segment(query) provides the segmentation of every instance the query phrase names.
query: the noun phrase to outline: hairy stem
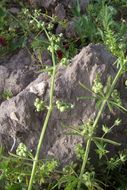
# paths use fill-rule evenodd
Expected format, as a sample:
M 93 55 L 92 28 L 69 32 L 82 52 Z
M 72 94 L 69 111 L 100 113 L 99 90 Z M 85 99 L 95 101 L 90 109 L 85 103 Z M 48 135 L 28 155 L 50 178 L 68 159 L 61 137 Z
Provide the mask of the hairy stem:
M 51 79 L 50 93 L 50 97 L 48 111 L 43 125 L 40 137 L 37 148 L 35 157 L 33 163 L 32 171 L 31 173 L 31 177 L 29 183 L 28 190 L 32 190 L 33 183 L 35 176 L 36 172 L 36 168 L 39 157 L 39 155 L 42 145 L 45 134 L 48 124 L 49 119 L 51 115 L 53 108 L 53 100 L 54 90 L 55 78 L 56 72 L 55 57 L 53 45 L 52 43 L 52 53 L 53 69 L 53 73 Z
M 94 133 L 94 132 L 97 126 L 97 124 L 99 120 L 104 109 L 109 98 L 118 80 L 122 73 L 122 69 L 123 71 L 122 66 L 118 71 L 115 77 L 115 79 L 114 79 L 110 89 L 101 105 L 100 110 L 99 110 L 95 120 L 93 124 L 93 135 Z M 84 173 L 88 158 L 90 150 L 92 140 L 92 136 L 89 138 L 88 139 L 86 145 L 86 147 L 84 156 L 82 165 L 79 177 L 78 185 L 77 186 L 77 190 L 80 190 L 81 186 L 83 173 Z

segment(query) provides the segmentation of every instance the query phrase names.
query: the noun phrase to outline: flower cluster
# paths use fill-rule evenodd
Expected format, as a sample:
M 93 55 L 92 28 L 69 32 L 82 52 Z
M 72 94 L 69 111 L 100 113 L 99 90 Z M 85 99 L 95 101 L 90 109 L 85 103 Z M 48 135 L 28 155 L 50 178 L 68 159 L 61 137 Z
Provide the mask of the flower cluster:
M 88 138 L 92 136 L 93 132 L 93 122 L 94 121 L 90 120 L 89 121 L 85 123 L 82 127 L 83 127 L 81 131 L 81 135 L 87 137 Z
M 122 103 L 117 89 L 114 89 L 111 95 L 112 98 L 114 102 L 118 104 L 118 105 L 122 105 Z
M 103 85 L 102 84 L 99 76 L 98 75 L 94 81 L 92 88 L 92 91 L 96 94 L 101 94 L 103 90 Z
M 18 156 L 25 157 L 27 156 L 28 150 L 25 144 L 22 143 L 21 142 L 17 148 L 16 153 Z
M 62 101 L 57 100 L 56 102 L 56 106 L 59 111 L 62 112 L 66 111 L 70 109 L 73 109 L 74 107 L 74 105 L 72 104 L 68 104 Z
M 36 98 L 34 104 L 35 108 L 36 106 L 36 111 L 39 112 L 43 111 L 45 107 L 44 102 L 45 101 L 43 101 L 38 98 Z

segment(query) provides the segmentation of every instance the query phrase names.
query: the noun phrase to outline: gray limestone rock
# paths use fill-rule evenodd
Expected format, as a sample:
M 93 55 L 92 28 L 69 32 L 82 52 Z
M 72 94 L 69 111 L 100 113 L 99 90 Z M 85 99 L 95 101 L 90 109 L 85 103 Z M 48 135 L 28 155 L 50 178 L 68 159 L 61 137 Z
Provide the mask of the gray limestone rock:
M 73 104 L 75 108 L 62 113 L 55 107 L 49 122 L 42 147 L 41 154 L 43 156 L 53 156 L 60 161 L 60 163 L 64 165 L 70 161 L 75 159 L 75 145 L 79 143 L 85 143 L 80 136 L 76 136 L 68 135 L 69 129 L 69 126 L 73 126 L 77 129 L 80 124 L 82 124 L 90 119 L 95 117 L 96 111 L 95 104 L 95 100 L 79 100 L 78 97 L 85 96 L 91 96 L 90 92 L 82 88 L 79 83 L 80 82 L 84 84 L 90 89 L 92 85 L 97 73 L 99 73 L 101 77 L 103 83 L 105 83 L 108 75 L 114 76 L 115 71 L 112 65 L 115 59 L 103 46 L 98 44 L 96 45 L 90 44 L 90 45 L 82 49 L 81 52 L 72 59 L 70 64 L 66 67 L 59 67 L 58 72 L 56 78 L 55 86 L 54 101 L 58 100 Z M 35 151 L 44 121 L 46 110 L 41 113 L 37 113 L 34 106 L 34 102 L 37 97 L 39 97 L 48 103 L 49 97 L 49 92 L 50 80 L 47 74 L 44 73 L 39 75 L 37 79 L 33 81 L 22 91 L 18 95 L 14 97 L 9 100 L 3 102 L 0 106 L 0 131 L 1 137 L 0 139 L 1 143 L 5 144 L 8 149 L 12 148 L 13 140 L 16 139 L 16 143 L 14 149 L 16 148 L 19 142 L 23 142 L 31 149 Z M 63 125 L 68 126 L 68 127 L 63 127 Z M 10 138 L 11 142 L 9 144 Z
M 96 45 L 90 44 L 90 45 L 82 49 L 80 53 L 73 58 L 69 66 L 65 68 L 60 68 L 57 75 L 55 90 L 55 95 L 57 100 L 61 100 L 68 103 L 68 102 L 74 104 L 74 109 L 63 113 L 60 113 L 57 109 L 53 112 L 52 117 L 49 123 L 49 132 L 47 129 L 47 133 L 46 142 L 48 146 L 48 137 L 50 132 L 50 139 L 53 143 L 50 144 L 49 153 L 50 154 L 55 156 L 63 163 L 71 161 L 72 157 L 74 160 L 74 144 L 83 143 L 82 137 L 78 136 L 73 136 L 63 135 L 69 130 L 69 126 L 74 126 L 76 129 L 80 125 L 86 122 L 90 119 L 94 118 L 97 110 L 95 108 L 95 100 L 79 100 L 78 97 L 86 96 L 90 97 L 91 93 L 80 86 L 79 83 L 80 82 L 87 86 L 90 90 L 97 73 L 99 73 L 101 77 L 103 83 L 105 83 L 106 79 L 109 75 L 114 76 L 115 73 L 112 65 L 115 59 L 102 45 Z M 68 126 L 68 128 L 61 128 L 62 124 Z M 55 131 L 53 133 L 51 136 L 51 129 Z M 65 151 L 66 152 L 62 152 L 62 150 Z
M 32 66 L 32 62 L 31 57 L 27 51 L 28 50 L 22 49 L 16 54 L 11 56 L 12 57 L 8 60 L 1 62 L 0 67 L 0 94 L 4 91 L 8 90 L 9 91 L 10 91 L 15 95 L 22 91 L 34 78 L 34 74 Z
M 71 38 L 71 39 L 76 37 L 76 32 L 75 25 L 74 21 L 69 21 L 66 28 L 65 33 L 67 38 Z
M 31 5 L 36 6 L 42 7 L 46 9 L 50 10 L 56 6 L 60 3 L 66 8 L 73 8 L 76 4 L 76 0 L 63 0 L 65 1 L 61 0 L 46 0 L 48 1 L 42 0 L 30 0 Z M 80 5 L 81 9 L 81 11 L 85 12 L 84 11 L 89 3 L 89 0 L 79 0 Z
M 0 92 L 1 94 L 4 89 L 5 81 L 9 76 L 9 72 L 8 69 L 4 66 L 0 65 Z
M 47 1 L 43 0 L 32 0 L 30 1 L 31 5 L 32 5 L 36 7 L 36 6 L 43 7 L 46 9 L 50 9 L 52 6 L 56 6 L 55 5 L 57 1 L 58 0 L 47 0 L 49 1 L 45 0 Z
M 66 15 L 66 12 L 63 5 L 59 3 L 55 8 L 55 13 L 54 11 L 55 16 L 56 16 L 61 20 L 65 19 Z

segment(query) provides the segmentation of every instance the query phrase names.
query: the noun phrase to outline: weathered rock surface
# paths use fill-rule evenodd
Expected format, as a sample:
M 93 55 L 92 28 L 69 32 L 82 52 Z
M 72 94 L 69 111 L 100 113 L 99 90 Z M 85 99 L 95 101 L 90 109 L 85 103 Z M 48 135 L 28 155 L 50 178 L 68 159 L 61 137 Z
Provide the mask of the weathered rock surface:
M 75 38 L 76 36 L 75 24 L 74 21 L 69 21 L 66 28 L 65 33 L 67 38 Z
M 90 89 L 95 78 L 97 73 L 99 73 L 102 79 L 103 83 L 105 83 L 107 76 L 110 75 L 114 76 L 114 68 L 111 66 L 114 61 L 114 57 L 101 45 L 96 45 L 90 44 L 90 45 L 82 49 L 81 52 L 72 59 L 70 64 L 66 67 L 60 67 L 57 74 L 56 78 L 55 89 L 55 100 L 61 100 L 68 103 L 72 103 L 74 105 L 74 109 L 61 113 L 55 107 L 49 122 L 42 148 L 43 155 L 52 155 L 60 161 L 60 163 L 64 164 L 75 158 L 74 157 L 75 153 L 74 154 L 75 145 L 79 143 L 83 143 L 83 139 L 79 136 L 73 136 L 64 134 L 68 131 L 68 128 L 63 128 L 62 125 L 72 126 L 72 125 L 76 127 L 91 118 L 94 118 L 96 113 L 95 104 L 95 100 L 79 100 L 78 97 L 85 96 L 90 96 L 91 94 L 80 86 L 79 83 L 80 82 L 84 84 Z M 47 74 L 43 73 L 45 74 L 40 74 L 36 80 L 31 82 L 28 78 L 27 84 L 30 83 L 25 89 L 20 92 L 21 88 L 20 89 L 18 95 L 14 97 L 9 100 L 3 102 L 0 107 L 0 131 L 1 137 L 0 139 L 2 144 L 6 144 L 6 148 L 10 149 L 13 143 L 13 139 L 16 139 L 15 149 L 19 142 L 24 142 L 28 147 L 34 151 L 36 150 L 36 146 L 40 135 L 42 125 L 46 114 L 46 110 L 41 113 L 37 113 L 35 110 L 34 103 L 36 97 L 39 97 L 48 102 L 49 96 L 49 88 L 50 80 Z M 10 68 L 3 66 L 2 68 L 3 76 L 8 78 L 8 74 L 5 70 Z M 19 68 L 16 64 L 12 69 Z M 1 89 L 4 82 L 2 80 L 1 85 Z
M 22 91 L 33 79 L 34 77 L 34 73 L 32 67 L 32 61 L 30 56 L 26 50 L 25 49 L 21 49 L 17 54 L 12 56 L 10 59 L 11 60 L 4 61 L 2 62 L 1 60 L 0 65 L 0 94 L 2 94 L 4 90 L 6 90 L 10 91 L 15 95 Z
M 34 6 L 38 6 L 42 7 L 46 9 L 51 9 L 56 7 L 59 3 L 63 5 L 63 6 L 67 8 L 67 7 L 70 8 L 74 7 L 76 3 L 76 0 L 63 0 L 65 1 L 61 0 L 47 0 L 49 1 L 41 0 L 30 0 L 30 3 Z M 88 5 L 89 1 L 90 0 L 81 0 L 79 1 L 81 8 L 82 12 L 83 11 L 85 10 L 87 5 Z
M 55 8 L 55 15 L 61 20 L 65 19 L 66 13 L 66 12 L 63 5 L 59 3 Z

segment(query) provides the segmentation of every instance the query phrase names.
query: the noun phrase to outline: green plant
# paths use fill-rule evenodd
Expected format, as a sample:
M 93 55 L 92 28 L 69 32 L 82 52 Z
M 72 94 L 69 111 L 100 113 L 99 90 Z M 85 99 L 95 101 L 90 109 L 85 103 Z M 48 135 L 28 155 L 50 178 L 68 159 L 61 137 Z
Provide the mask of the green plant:
M 73 109 L 74 107 L 74 105 L 65 103 L 65 102 L 57 100 L 56 102 L 56 106 L 57 108 L 60 112 L 64 112 L 68 110 L 69 109 Z
M 8 157 L 6 156 L 4 156 L 3 148 L 1 146 L 0 151 L 0 186 L 2 189 L 11 190 L 9 189 L 16 190 L 24 190 L 22 189 L 27 190 L 29 177 L 30 177 L 32 165 L 32 162 L 34 158 L 31 151 L 22 143 L 20 143 L 16 151 L 16 155 L 11 153 L 9 153 Z M 58 162 L 57 161 L 52 159 L 53 160 L 38 160 L 36 171 L 36 177 L 34 180 L 33 190 L 39 187 L 39 185 L 41 185 L 47 182 L 51 177 L 54 171 L 58 164 Z
M 91 16 L 90 15 L 88 11 L 87 14 L 81 14 L 80 5 L 79 6 L 79 2 L 78 0 L 75 2 L 77 2 L 73 12 L 74 18 L 75 29 L 77 33 L 77 35 L 81 41 L 81 43 L 83 43 L 87 41 L 87 43 L 92 41 L 96 41 L 96 40 L 98 37 L 97 29 L 93 21 Z
M 119 144 L 110 140 L 104 138 L 104 135 L 102 138 L 96 137 L 95 138 L 95 133 L 96 129 L 98 126 L 98 122 L 101 116 L 103 111 L 105 108 L 105 106 L 109 104 L 109 101 L 116 84 L 119 78 L 125 71 L 123 68 L 123 67 L 122 63 L 115 78 L 114 79 L 110 88 L 106 93 L 107 94 L 102 94 L 102 86 L 99 85 L 99 86 L 94 83 L 94 94 L 95 92 L 99 95 L 100 93 L 102 97 L 101 99 L 100 110 L 99 110 L 95 119 L 92 123 L 88 123 L 87 127 L 87 129 L 85 124 L 84 128 L 85 126 L 85 133 L 83 133 L 83 134 L 87 140 L 86 147 L 83 159 L 83 161 L 79 177 L 79 181 L 78 184 L 77 189 L 80 190 L 83 176 L 86 166 L 88 160 L 88 156 L 89 154 L 90 148 L 92 141 L 95 143 L 98 149 L 99 156 L 100 158 L 108 152 L 105 148 L 106 144 L 104 143 L 110 143 L 115 145 L 119 145 Z M 105 128 L 103 126 L 103 130 L 106 132 Z M 115 103 L 115 100 L 114 101 Z M 117 107 L 117 104 L 116 105 Z M 119 105 L 118 106 L 119 108 Z
M 65 39 L 61 42 L 62 35 L 54 35 L 53 31 L 55 27 L 55 24 L 60 22 L 56 17 L 50 17 L 47 13 L 43 14 L 41 10 L 34 10 L 20 7 L 21 9 L 15 16 L 9 12 L 6 6 L 6 1 L 2 1 L 0 8 L 0 42 L 2 55 L 7 53 L 20 47 L 27 47 L 31 53 L 36 52 L 38 61 L 43 65 L 41 56 L 43 50 L 47 49 L 49 54 L 52 59 L 53 66 L 47 66 L 41 69 L 42 72 L 47 72 L 51 79 L 50 85 L 49 104 L 38 98 L 35 100 L 34 105 L 37 112 L 47 111 L 35 156 L 22 142 L 18 147 L 15 155 L 10 152 L 8 157 L 4 156 L 1 148 L 0 161 L 0 182 L 1 188 L 5 186 L 5 190 L 24 190 L 39 189 L 40 187 L 47 190 L 59 189 L 72 190 L 80 190 L 84 189 L 93 190 L 101 190 L 110 188 L 113 189 L 125 190 L 127 186 L 126 178 L 126 170 L 124 166 L 127 160 L 127 152 L 121 152 L 114 157 L 108 159 L 108 144 L 119 146 L 121 144 L 108 138 L 108 134 L 112 132 L 114 128 L 119 126 L 122 122 L 120 118 L 115 118 L 113 123 L 110 127 L 104 122 L 101 129 L 102 136 L 97 136 L 96 131 L 100 124 L 101 117 L 108 108 L 113 115 L 116 109 L 117 108 L 125 113 L 127 111 L 124 107 L 118 90 L 116 87 L 118 81 L 127 70 L 126 47 L 127 47 L 126 42 L 127 37 L 126 34 L 127 25 L 125 21 L 120 22 L 121 18 L 117 21 L 118 9 L 126 5 L 126 1 L 97 0 L 89 4 L 86 14 L 82 14 L 80 8 L 78 0 L 77 0 L 75 9 L 73 13 L 78 39 L 74 40 Z M 75 44 L 81 41 L 82 45 L 92 42 L 99 42 L 104 43 L 109 50 L 118 58 L 115 64 L 118 71 L 114 79 L 110 76 L 108 77 L 106 82 L 102 85 L 101 78 L 97 73 L 96 79 L 93 82 L 93 86 L 89 90 L 84 84 L 80 83 L 78 84 L 91 92 L 91 97 L 76 97 L 79 99 L 95 99 L 97 112 L 95 119 L 90 120 L 75 129 L 72 126 L 73 135 L 80 135 L 85 139 L 86 147 L 79 145 L 77 146 L 75 151 L 78 159 L 78 164 L 71 163 L 67 166 L 64 167 L 62 171 L 55 171 L 59 163 L 55 160 L 40 160 L 39 155 L 41 147 L 48 124 L 48 122 L 54 107 L 55 107 L 62 113 L 75 107 L 72 104 L 59 100 L 54 101 L 54 86 L 58 63 L 62 65 L 67 65 L 68 61 L 78 50 L 78 45 Z M 89 154 L 92 142 L 96 146 L 95 151 L 99 161 L 97 169 L 92 166 Z M 3 99 L 8 99 L 12 97 L 12 93 L 8 91 L 5 91 L 2 96 Z M 65 27 L 66 23 L 61 21 L 61 24 Z
M 45 106 L 44 101 L 43 101 L 38 98 L 36 98 L 34 104 L 35 108 L 36 106 L 36 111 L 39 112 L 44 110 L 45 108 Z
M 1 46 L 0 50 L 1 56 L 5 56 L 7 54 L 17 49 L 25 46 L 27 39 L 28 33 L 25 31 L 25 27 L 24 23 L 26 22 L 27 23 L 23 17 L 23 16 L 20 12 L 20 10 L 16 15 L 17 17 L 14 16 L 8 9 L 6 4 L 9 2 L 5 0 L 2 0 L 0 7 L 0 42 L 0 46 Z M 22 15 L 21 17 L 18 15 Z M 27 25 L 28 27 L 28 24 Z
M 71 190 L 76 189 L 76 186 L 78 181 L 78 177 L 75 171 L 76 165 L 77 164 L 70 163 L 70 165 L 66 165 L 63 169 L 61 178 L 58 180 L 58 185 L 57 183 L 58 189 L 61 189 L 63 186 L 65 190 Z
M 47 49 L 48 49 L 51 54 L 53 65 L 51 78 L 50 91 L 49 100 L 49 104 L 47 114 L 43 125 L 42 130 L 39 141 L 37 148 L 35 157 L 33 161 L 33 167 L 29 184 L 28 189 L 29 190 L 31 190 L 33 185 L 34 178 L 35 178 L 37 163 L 39 158 L 39 154 L 41 149 L 41 145 L 42 145 L 45 133 L 48 123 L 50 117 L 53 109 L 53 102 L 54 88 L 55 78 L 57 66 L 56 61 L 55 54 L 59 47 L 60 37 L 61 36 L 56 36 L 47 31 L 46 27 L 45 26 L 44 22 L 39 21 L 35 15 L 33 17 L 31 14 L 31 17 L 32 21 L 36 23 L 38 28 L 41 30 L 43 30 L 49 42 L 49 45 Z
M 13 93 L 9 90 L 4 90 L 1 96 L 4 100 L 8 100 L 13 97 Z
M 85 151 L 82 165 L 79 177 L 79 181 L 77 187 L 78 190 L 80 190 L 83 176 L 86 166 L 89 154 L 92 141 L 97 145 L 99 152 L 100 158 L 108 152 L 105 149 L 106 144 L 104 144 L 104 142 L 107 143 L 117 144 L 117 143 L 104 138 L 93 137 L 95 136 L 95 133 L 97 126 L 98 128 L 98 123 L 101 116 L 106 106 L 106 104 L 109 108 L 115 105 L 115 106 L 119 108 L 119 107 L 122 108 L 120 99 L 118 95 L 117 90 L 114 96 L 114 89 L 117 83 L 117 82 L 122 75 L 122 74 L 126 72 L 126 64 L 127 62 L 126 57 L 123 57 L 123 53 L 119 50 L 119 59 L 118 57 L 117 63 L 118 71 L 112 83 L 106 92 L 103 91 L 103 85 L 97 80 L 95 81 L 92 90 L 93 88 L 93 92 L 99 96 L 101 100 L 100 105 L 99 103 L 100 108 L 94 121 L 93 122 L 92 127 L 90 123 L 88 126 L 88 133 L 86 137 L 87 139 L 86 147 Z M 116 56 L 117 54 L 117 48 L 116 43 L 112 44 L 113 41 L 115 42 L 115 38 L 114 38 L 112 33 L 109 32 L 111 31 L 110 27 L 109 22 L 107 22 L 105 28 L 107 27 L 107 31 L 105 32 L 110 33 L 110 38 L 110 39 L 114 39 L 110 41 L 109 42 L 110 47 L 114 47 L 112 50 Z M 116 98 L 111 101 L 110 102 L 110 98 L 113 96 L 114 98 Z M 107 10 L 107 7 L 106 8 Z M 126 112 L 126 109 L 125 110 Z

